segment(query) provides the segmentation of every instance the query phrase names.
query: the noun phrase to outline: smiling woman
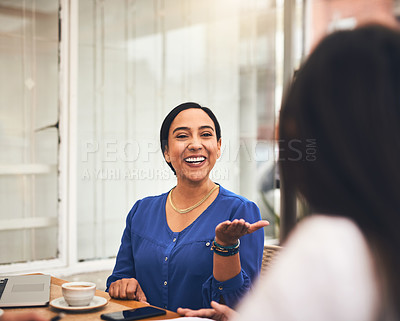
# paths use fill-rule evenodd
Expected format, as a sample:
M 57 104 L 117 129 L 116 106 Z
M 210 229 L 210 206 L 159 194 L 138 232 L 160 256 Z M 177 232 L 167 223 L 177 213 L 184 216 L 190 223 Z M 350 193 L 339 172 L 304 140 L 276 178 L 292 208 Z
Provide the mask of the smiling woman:
M 225 303 L 233 307 L 246 292 L 260 272 L 264 240 L 262 228 L 269 223 L 261 220 L 259 209 L 254 203 L 225 189 L 211 180 L 209 175 L 221 153 L 221 130 L 218 122 L 212 111 L 195 103 L 188 102 L 175 107 L 166 117 L 161 127 L 160 136 L 161 148 L 166 161 L 176 176 L 177 181 L 176 186 L 166 193 L 140 200 L 134 205 L 127 218 L 125 230 L 113 273 L 107 280 L 107 289 L 112 297 L 117 298 L 138 300 L 175 311 L 178 307 L 195 308 L 209 307 L 212 300 Z

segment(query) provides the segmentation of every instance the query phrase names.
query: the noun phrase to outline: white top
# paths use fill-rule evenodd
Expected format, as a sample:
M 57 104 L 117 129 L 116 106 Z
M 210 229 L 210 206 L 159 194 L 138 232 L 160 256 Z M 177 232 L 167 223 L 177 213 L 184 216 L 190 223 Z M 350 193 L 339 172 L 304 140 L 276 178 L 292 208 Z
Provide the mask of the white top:
M 379 305 L 379 296 L 378 285 L 375 275 L 373 260 L 365 239 L 358 227 L 350 219 L 315 215 L 305 219 L 297 225 L 293 233 L 285 244 L 278 257 L 266 274 L 259 279 L 252 292 L 247 295 L 238 308 L 238 314 L 234 321 L 280 320 L 291 321 L 297 320 L 312 321 L 338 321 L 367 321 L 376 319 Z

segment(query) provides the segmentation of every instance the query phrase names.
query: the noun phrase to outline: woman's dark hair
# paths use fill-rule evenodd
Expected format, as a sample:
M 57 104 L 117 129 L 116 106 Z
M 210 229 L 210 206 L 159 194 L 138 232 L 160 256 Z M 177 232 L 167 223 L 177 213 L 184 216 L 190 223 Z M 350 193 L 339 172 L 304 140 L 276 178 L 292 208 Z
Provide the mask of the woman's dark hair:
M 165 118 L 162 124 L 160 132 L 160 140 L 161 150 L 164 156 L 165 151 L 168 144 L 168 140 L 169 130 L 172 123 L 176 116 L 181 112 L 187 109 L 191 109 L 194 108 L 203 110 L 210 117 L 214 124 L 216 132 L 217 142 L 221 137 L 221 129 L 218 120 L 214 114 L 209 108 L 205 107 L 193 102 L 187 102 L 179 105 L 172 109 L 169 113 Z M 175 170 L 170 162 L 166 162 L 175 174 L 176 174 Z
M 379 25 L 370 25 L 350 31 L 341 31 L 330 35 L 319 44 L 296 75 L 284 99 L 280 116 L 280 166 L 283 183 L 292 187 L 305 198 L 313 212 L 330 215 L 338 215 L 350 218 L 359 226 L 370 245 L 376 259 L 387 297 L 388 306 L 392 308 L 396 316 L 400 318 L 400 279 L 397 274 L 400 269 L 400 168 L 400 32 Z

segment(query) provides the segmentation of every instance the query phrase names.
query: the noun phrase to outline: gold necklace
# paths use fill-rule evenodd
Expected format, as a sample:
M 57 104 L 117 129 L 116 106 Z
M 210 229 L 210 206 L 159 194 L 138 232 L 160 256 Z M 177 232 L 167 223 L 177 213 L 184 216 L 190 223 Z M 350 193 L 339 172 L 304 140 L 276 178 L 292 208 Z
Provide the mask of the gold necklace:
M 168 196 L 169 202 L 173 209 L 177 212 L 181 214 L 184 214 L 189 212 L 198 207 L 207 200 L 212 193 L 220 186 L 218 185 L 217 185 L 209 191 L 207 195 L 206 195 L 197 203 L 196 204 L 185 209 L 178 209 L 174 204 L 172 198 L 172 192 L 175 188 L 175 187 L 171 190 Z

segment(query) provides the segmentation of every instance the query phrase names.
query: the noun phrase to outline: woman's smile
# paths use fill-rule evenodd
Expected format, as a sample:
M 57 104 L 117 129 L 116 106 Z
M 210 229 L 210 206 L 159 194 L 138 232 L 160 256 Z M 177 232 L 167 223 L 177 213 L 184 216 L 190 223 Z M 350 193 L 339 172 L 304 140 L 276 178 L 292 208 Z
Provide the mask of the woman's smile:
M 206 157 L 202 156 L 192 156 L 184 159 L 185 162 L 191 165 L 199 165 L 203 164 L 203 163 L 206 159 Z

